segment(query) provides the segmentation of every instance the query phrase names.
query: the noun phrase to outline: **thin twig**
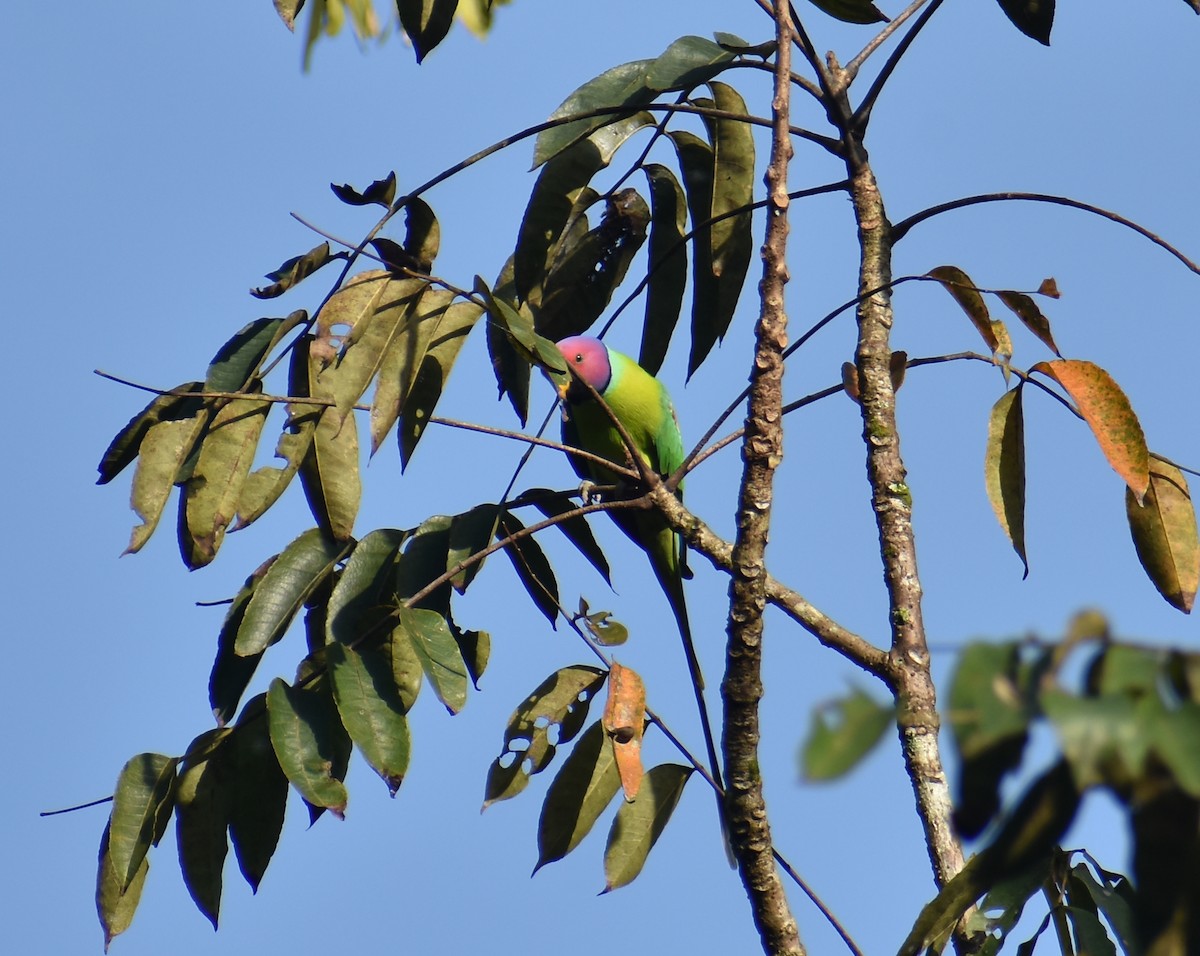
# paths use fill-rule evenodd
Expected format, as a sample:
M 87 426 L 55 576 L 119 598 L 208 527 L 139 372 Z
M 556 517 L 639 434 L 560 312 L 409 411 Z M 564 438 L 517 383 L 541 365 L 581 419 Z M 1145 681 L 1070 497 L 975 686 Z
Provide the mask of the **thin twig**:
M 860 136 L 867 124 L 874 105 L 887 82 L 912 43 L 942 3 L 942 0 L 932 0 L 910 29 L 901 39 L 876 77 L 864 98 L 850 118 L 850 129 L 857 131 Z
M 867 59 L 901 26 L 929 0 L 913 0 L 908 7 L 891 19 L 879 33 L 853 58 L 846 64 L 843 70 L 847 77 L 848 82 L 852 82 Z

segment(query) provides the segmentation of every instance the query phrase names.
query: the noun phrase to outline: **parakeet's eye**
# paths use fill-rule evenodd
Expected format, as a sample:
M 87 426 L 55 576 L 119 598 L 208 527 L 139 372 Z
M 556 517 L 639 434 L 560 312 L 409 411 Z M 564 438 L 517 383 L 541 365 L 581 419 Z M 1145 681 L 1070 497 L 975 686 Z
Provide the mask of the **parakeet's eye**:
M 574 360 L 576 364 L 582 364 L 584 357 L 582 353 L 576 353 Z

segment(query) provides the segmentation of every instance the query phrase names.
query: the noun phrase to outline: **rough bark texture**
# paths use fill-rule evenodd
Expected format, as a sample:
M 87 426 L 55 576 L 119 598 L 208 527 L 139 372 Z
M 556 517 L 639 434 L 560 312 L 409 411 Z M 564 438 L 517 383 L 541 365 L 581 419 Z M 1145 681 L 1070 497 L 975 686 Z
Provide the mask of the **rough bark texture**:
M 727 659 L 722 691 L 726 709 L 722 742 L 727 774 L 726 809 L 733 849 L 765 952 L 772 954 L 804 954 L 804 950 L 774 859 L 758 757 L 760 736 L 759 703 L 762 695 L 761 652 L 767 577 L 764 556 L 770 521 L 773 477 L 782 455 L 782 375 L 787 322 L 782 294 L 788 277 L 785 255 L 788 229 L 787 167 L 792 153 L 788 129 L 791 37 L 787 6 L 779 3 L 775 12 L 778 45 L 776 53 L 771 156 L 767 173 L 768 221 L 762 254 L 764 267 L 759 289 L 761 303 L 745 433 L 742 444 L 744 468 L 739 493 L 736 540 L 733 548 Z
M 888 595 L 891 628 L 890 679 L 898 706 L 898 724 L 906 767 L 914 792 L 936 881 L 940 888 L 963 867 L 963 853 L 951 826 L 952 803 L 938 747 L 939 718 L 921 610 L 922 591 L 917 569 L 914 535 L 911 522 L 912 500 L 906 481 L 895 414 L 895 394 L 890 371 L 890 333 L 893 321 L 890 293 L 882 291 L 863 299 L 858 310 L 859 333 L 856 358 L 868 472 Z M 869 165 L 862 160 L 853 171 L 852 190 L 862 257 L 859 283 L 860 293 L 887 287 L 891 280 L 891 236 L 881 196 Z

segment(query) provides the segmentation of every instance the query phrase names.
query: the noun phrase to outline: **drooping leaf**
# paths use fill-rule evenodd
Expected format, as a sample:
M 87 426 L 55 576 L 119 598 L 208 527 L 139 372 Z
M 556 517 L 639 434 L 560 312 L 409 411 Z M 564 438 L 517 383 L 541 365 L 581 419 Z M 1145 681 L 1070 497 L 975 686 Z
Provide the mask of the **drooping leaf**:
M 431 207 L 422 198 L 414 197 L 408 200 L 405 207 L 406 223 L 406 234 L 403 249 L 415 262 L 417 271 L 428 274 L 431 270 L 440 249 L 440 225 Z
M 816 7 L 831 16 L 844 22 L 856 24 L 869 24 L 886 21 L 890 19 L 880 11 L 871 0 L 810 0 Z
M 1102 885 L 1094 878 L 1085 864 L 1081 863 L 1073 867 L 1071 872 L 1073 880 L 1077 886 L 1088 894 L 1095 908 L 1104 914 L 1105 918 L 1116 934 L 1124 952 L 1131 953 L 1136 951 L 1137 937 L 1132 909 L 1128 899 L 1116 886 Z M 1128 880 L 1121 876 L 1120 880 L 1128 890 Z
M 324 533 L 339 541 L 346 541 L 351 538 L 361 498 L 362 488 L 359 466 L 359 446 L 356 420 L 351 416 L 339 423 L 332 409 L 326 408 L 316 426 L 313 439 L 301 464 L 299 474 L 310 511 Z
M 1200 542 L 1197 531 L 1197 517 L 1185 476 L 1177 467 L 1159 459 L 1150 459 L 1150 483 L 1143 501 L 1139 504 L 1132 490 L 1126 487 L 1126 508 L 1132 535 L 1139 560 L 1152 582 L 1167 602 L 1185 613 L 1190 613 L 1200 581 Z
M 176 832 L 181 870 L 190 895 L 202 913 L 217 929 L 222 885 L 223 866 L 228 850 L 227 828 L 229 824 L 232 790 L 225 744 L 231 731 L 224 727 L 202 733 L 189 747 L 180 772 L 177 790 Z
M 626 802 L 636 800 L 644 775 L 641 754 L 641 744 L 646 718 L 646 697 L 644 683 L 636 671 L 614 662 L 610 668 L 607 699 L 601 722 L 611 742 L 615 761 Z
M 410 532 L 393 529 L 375 529 L 358 541 L 343 568 L 327 604 L 326 642 L 349 645 L 368 640 L 378 643 L 396 626 L 394 612 L 398 602 L 395 585 L 395 574 L 399 550 Z
M 541 772 L 553 759 L 557 746 L 570 742 L 583 726 L 590 702 L 607 678 L 607 671 L 584 665 L 576 665 L 558 670 L 541 683 L 513 712 L 505 729 L 502 753 L 489 768 L 485 790 L 484 810 L 493 803 L 516 796 L 527 786 L 531 775 Z M 551 742 L 550 730 L 557 727 L 556 741 Z
M 290 332 L 307 320 L 307 313 L 302 309 L 291 313 L 285 318 L 261 318 L 250 322 L 224 344 L 213 357 L 207 370 L 204 390 L 215 392 L 236 392 L 245 390 L 257 377 L 267 354 Z
M 384 651 L 384 645 L 377 641 L 364 643 L 354 647 L 339 642 L 329 645 L 326 656 L 334 699 L 346 730 L 368 763 L 386 783 L 393 797 L 397 791 L 408 768 L 411 745 L 405 705 L 393 675 L 391 654 Z
M 530 380 L 530 366 L 528 360 L 521 355 L 504 326 L 496 322 L 489 316 L 485 329 L 487 347 L 497 385 L 499 399 L 507 395 L 515 414 L 523 427 L 527 420 Z
M 417 63 L 421 63 L 426 55 L 444 39 L 452 24 L 459 0 L 395 0 L 401 25 L 412 43 Z
M 419 323 L 429 322 L 437 317 L 428 345 L 418 359 L 416 352 L 411 369 L 412 380 L 406 395 L 401 404 L 398 438 L 402 468 L 407 467 L 416 446 L 435 410 L 448 377 L 466 337 L 482 313 L 482 309 L 473 303 L 460 302 L 447 306 L 431 305 L 429 311 L 422 310 Z
M 408 638 L 427 678 L 436 695 L 451 714 L 459 713 L 465 704 L 469 677 L 462 653 L 444 617 L 436 611 L 426 609 L 400 608 L 399 613 L 400 626 Z
M 290 686 L 279 677 L 272 681 L 267 694 L 270 738 L 281 767 L 289 780 L 310 806 L 310 813 L 315 817 L 317 811 L 327 808 L 340 818 L 344 815 L 347 799 L 344 781 L 352 746 L 351 740 L 342 724 L 327 681 L 319 679 L 302 686 Z
M 724 70 L 734 58 L 734 54 L 717 43 L 702 37 L 690 35 L 681 37 L 672 42 L 664 52 L 655 59 L 646 72 L 645 83 L 652 90 L 658 92 L 690 89 L 707 81 Z
M 498 505 L 488 503 L 479 505 L 464 513 L 454 516 L 450 529 L 446 570 L 451 570 L 491 544 L 499 520 Z M 460 593 L 464 592 L 484 563 L 480 561 L 459 571 L 449 582 Z
M 239 657 L 235 650 L 236 639 L 255 589 L 277 556 L 273 556 L 248 577 L 230 605 L 218 636 L 218 646 L 208 684 L 209 701 L 218 726 L 224 726 L 234 716 L 242 695 L 253 676 L 262 657 L 262 652 Z
M 645 240 L 650 214 L 645 202 L 634 189 L 625 189 L 608 199 L 603 220 L 556 260 L 546 279 L 536 324 L 539 333 L 553 341 L 586 331 L 601 315 L 624 278 L 632 259 Z
M 436 515 L 427 519 L 416 529 L 401 555 L 396 574 L 396 594 L 401 600 L 408 601 L 447 572 L 449 547 L 449 532 L 454 519 L 450 516 Z M 448 615 L 450 609 L 451 587 L 448 579 L 412 605 L 416 607 L 434 610 L 442 615 Z
M 219 407 L 204 436 L 195 465 L 184 486 L 180 499 L 179 543 L 182 556 L 189 569 L 202 568 L 214 559 L 229 525 L 236 517 L 242 489 L 250 472 L 271 403 L 252 399 L 236 399 L 227 402 Z M 255 380 L 249 390 L 256 392 L 261 390 L 261 383 Z
M 961 268 L 945 264 L 931 270 L 926 274 L 939 281 L 960 306 L 1000 363 L 1004 365 L 1014 352 L 1007 328 L 1001 320 L 992 317 L 982 294 L 971 278 Z
M 1132 777 L 1138 775 L 1153 738 L 1153 729 L 1139 711 L 1137 702 L 1128 695 L 1108 695 L 1097 698 L 1085 698 L 1057 690 L 1043 692 L 1040 698 L 1042 708 L 1057 733 L 1064 759 L 1068 761 L 1075 779 L 1081 788 L 1102 783 L 1112 774 L 1122 773 Z
M 372 204 L 380 205 L 386 208 L 390 207 L 395 197 L 396 183 L 396 173 L 392 170 L 384 179 L 373 181 L 367 188 L 360 192 L 348 184 L 336 185 L 331 182 L 330 187 L 339 200 L 350 205 L 357 206 Z
M 1049 45 L 1055 10 L 1055 0 L 998 0 L 1000 8 L 1014 25 L 1025 35 L 1045 45 Z
M 697 370 L 717 342 L 722 340 L 732 318 L 744 284 L 753 250 L 752 215 L 747 208 L 752 202 L 755 177 L 755 152 L 751 125 L 737 120 L 705 116 L 705 121 L 713 151 L 712 195 L 709 215 L 713 219 L 706 231 L 711 251 L 711 267 L 718 300 L 713 309 L 693 313 L 692 340 L 688 369 L 689 378 Z M 708 85 L 713 95 L 713 105 L 722 111 L 741 115 L 746 113 L 746 102 L 735 89 L 723 83 L 711 81 Z M 703 241 L 703 232 L 698 232 L 696 241 Z
M 987 954 L 999 953 L 1006 938 L 1019 921 L 1026 903 L 1034 896 L 1040 896 L 1051 869 L 1051 860 L 1045 859 L 1026 870 L 997 884 L 988 891 L 973 914 L 968 920 L 965 929 L 968 934 L 985 933 L 993 938 L 986 941 L 980 953 Z
M 536 364 L 551 372 L 566 373 L 565 360 L 553 341 L 540 334 L 527 312 L 513 307 L 503 296 L 492 292 L 478 274 L 475 278 L 474 292 L 484 300 L 489 317 L 489 329 L 496 328 L 502 330 L 514 348 L 520 362 L 525 365 Z
M 604 860 L 606 880 L 605 893 L 629 884 L 639 875 L 651 850 L 667 824 L 693 771 L 692 767 L 670 764 L 661 764 L 648 771 L 644 777 L 638 800 L 621 804 L 609 834 Z
M 183 471 L 212 414 L 211 408 L 198 399 L 185 399 L 181 404 L 170 406 L 170 418 L 162 417 L 148 428 L 141 440 L 138 452 L 138 463 L 131 488 L 131 506 L 142 522 L 133 529 L 126 553 L 137 553 L 155 531 L 174 484 L 187 477 Z
M 151 845 L 157 845 L 165 830 L 175 805 L 176 770 L 179 759 L 155 753 L 142 753 L 130 759 L 123 767 L 113 793 L 113 804 L 108 826 L 107 860 L 103 863 L 111 872 L 118 893 L 126 893 L 142 866 Z
M 716 341 L 715 330 L 727 328 L 730 318 L 721 311 L 722 298 L 713 265 L 710 219 L 712 215 L 714 168 L 714 150 L 706 141 L 686 130 L 676 130 L 669 133 L 679 161 L 693 234 L 692 253 L 692 295 L 691 328 L 706 330 L 705 337 Z M 688 365 L 696 350 L 693 343 Z
M 370 412 L 371 456 L 377 452 L 387 433 L 396 421 L 410 393 L 419 370 L 429 351 L 431 343 L 455 295 L 448 291 L 428 288 L 419 296 L 412 299 L 405 318 L 405 328 L 403 334 L 394 337 L 383 354 Z
M 1072 872 L 1067 877 L 1064 888 L 1065 910 L 1072 929 L 1078 952 L 1092 956 L 1116 956 L 1116 948 L 1099 918 L 1099 911 L 1086 886 Z
M 610 567 L 591 530 L 590 525 L 585 517 L 578 516 L 558 522 L 556 526 L 611 586 Z M 512 502 L 511 506 L 515 508 L 528 502 L 532 504 L 547 518 L 559 517 L 577 508 L 570 495 L 562 495 L 545 488 L 530 488 Z
M 600 815 L 611 802 L 620 786 L 613 748 L 600 721 L 595 721 L 581 736 L 559 770 L 547 791 L 540 816 L 537 835 L 539 856 L 534 872 L 547 864 L 564 858 L 588 835 Z
M 1031 297 L 1017 291 L 999 291 L 997 295 L 1000 299 L 1040 341 L 1053 351 L 1058 357 L 1062 357 L 1053 337 L 1048 320 Z
M 682 187 L 674 174 L 668 167 L 658 164 L 647 164 L 643 167 L 650 189 L 651 217 L 648 253 L 648 277 L 645 316 L 638 362 L 653 376 L 660 369 L 680 315 L 687 278 L 687 245 L 684 240 L 687 212 L 686 198 Z
M 303 533 L 291 542 L 269 567 L 251 597 L 235 641 L 235 653 L 244 657 L 260 653 L 281 639 L 309 595 L 316 589 L 345 553 L 346 548 L 315 528 Z
M 265 276 L 273 281 L 270 285 L 251 289 L 250 294 L 257 298 L 266 299 L 278 297 L 304 279 L 332 261 L 345 259 L 347 254 L 343 252 L 332 253 L 328 242 L 324 242 L 305 253 L 287 260 L 275 270 Z
M 810 732 L 802 753 L 802 768 L 805 778 L 812 781 L 835 779 L 848 773 L 875 747 L 889 727 L 894 725 L 896 717 L 895 706 L 878 704 L 869 694 L 855 688 L 849 695 L 814 710 Z
M 110 852 L 110 826 L 106 825 L 102 835 L 99 851 L 96 891 L 95 895 L 98 915 L 104 935 L 106 954 L 113 939 L 128 929 L 139 902 L 149 868 L 149 858 L 144 856 L 132 879 L 127 882 L 117 871 L 113 864 Z
M 559 606 L 559 595 L 557 581 L 552 569 L 541 548 L 532 535 L 526 535 L 505 545 L 504 549 L 524 587 L 539 610 L 545 615 L 552 626 L 556 625 Z M 524 525 L 510 512 L 505 512 L 500 515 L 496 536 L 497 540 L 502 540 L 524 530 Z
M 235 730 L 226 744 L 232 776 L 232 798 L 229 810 L 229 834 L 241 872 L 255 893 L 276 848 L 285 817 L 288 783 L 271 743 L 266 712 L 266 694 L 259 694 L 250 700 L 239 716 Z
M 1048 375 L 1064 388 L 1093 432 L 1107 460 L 1127 484 L 1139 503 L 1144 499 L 1150 480 L 1149 453 L 1141 426 L 1126 396 L 1106 370 L 1088 361 L 1062 359 L 1039 363 L 1030 370 Z
M 249 525 L 268 510 L 278 499 L 297 472 L 310 447 L 322 409 L 320 405 L 295 402 L 287 405 L 288 418 L 276 446 L 275 456 L 286 461 L 284 467 L 264 466 L 252 472 L 245 480 L 239 497 L 237 522 L 231 530 L 239 530 Z M 289 373 L 289 396 L 297 398 L 310 397 L 309 368 L 309 351 L 314 337 L 306 335 L 293 345 Z
M 106 450 L 98 467 L 99 476 L 96 483 L 102 485 L 111 481 L 126 467 L 137 459 L 142 442 L 151 427 L 161 421 L 190 417 L 197 406 L 197 400 L 188 398 L 181 394 L 158 395 L 117 433 Z M 203 382 L 189 382 L 171 391 L 178 393 L 203 391 Z
M 1022 385 L 1005 392 L 993 407 L 990 416 L 984 466 L 986 491 L 996 517 L 1024 567 L 1024 577 L 1028 576 L 1029 570 L 1025 544 L 1025 463 Z
M 273 0 L 276 11 L 289 31 L 294 31 L 294 20 L 304 6 L 305 0 Z

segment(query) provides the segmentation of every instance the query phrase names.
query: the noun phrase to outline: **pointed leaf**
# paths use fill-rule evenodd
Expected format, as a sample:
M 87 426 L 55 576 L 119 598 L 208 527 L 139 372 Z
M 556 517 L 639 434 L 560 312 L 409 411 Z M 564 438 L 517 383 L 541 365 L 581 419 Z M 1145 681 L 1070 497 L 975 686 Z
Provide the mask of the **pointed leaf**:
M 255 320 L 244 327 L 221 347 L 211 361 L 206 374 L 204 391 L 231 392 L 243 391 L 257 376 L 265 358 L 286 334 L 307 320 L 307 313 L 303 310 L 296 310 L 284 318 L 262 318 Z
M 506 545 L 504 549 L 524 587 L 538 608 L 547 618 L 553 627 L 556 623 L 559 606 L 559 595 L 557 582 L 552 569 L 541 548 L 532 535 L 526 535 Z M 505 512 L 500 517 L 496 538 L 502 540 L 523 530 L 524 526 L 511 512 Z
M 150 846 L 159 842 L 174 809 L 177 759 L 154 753 L 144 753 L 131 758 L 121 770 L 113 796 L 113 804 L 108 827 L 107 865 L 115 882 L 114 887 L 120 893 L 126 893 L 142 865 Z
M 615 760 L 626 802 L 636 800 L 644 775 L 641 758 L 641 744 L 646 717 L 646 699 L 644 683 L 635 671 L 614 662 L 610 669 L 606 704 L 601 722 L 605 732 L 611 740 Z
M 1137 936 L 1133 911 L 1129 902 L 1118 888 L 1100 885 L 1085 865 L 1081 863 L 1072 868 L 1072 878 L 1089 895 L 1093 905 L 1103 914 L 1115 933 L 1125 953 L 1136 952 Z M 1120 878 L 1128 887 L 1128 881 L 1123 878 Z
M 98 915 L 104 933 L 106 954 L 113 939 L 128 929 L 139 902 L 149 868 L 149 858 L 144 856 L 132 879 L 126 881 L 113 864 L 109 850 L 110 844 L 110 826 L 106 825 L 102 835 L 99 852 L 96 893 L 95 895 Z
M 714 169 L 714 152 L 712 146 L 689 131 L 676 130 L 667 134 L 672 141 L 679 161 L 693 234 L 692 255 L 692 300 L 691 325 L 694 337 L 696 329 L 706 329 L 705 336 L 715 342 L 717 329 L 727 328 L 731 317 L 723 312 L 720 290 L 713 267 L 711 229 Z M 696 354 L 694 342 L 689 356 Z
M 431 207 L 420 197 L 411 197 L 405 205 L 406 231 L 404 250 L 416 264 L 416 271 L 429 274 L 440 249 L 440 225 Z
M 811 729 L 802 754 L 802 770 L 807 781 L 832 780 L 843 776 L 860 763 L 882 738 L 884 733 L 896 722 L 895 706 L 879 704 L 869 695 L 855 688 L 849 695 L 813 710 Z
M 515 413 L 523 427 L 528 416 L 528 404 L 530 380 L 530 366 L 527 360 L 521 356 L 503 325 L 496 322 L 490 314 L 486 326 L 486 342 L 498 389 L 497 399 L 507 395 Z
M 248 577 L 230 605 L 219 633 L 217 650 L 208 684 L 209 701 L 218 726 L 224 726 L 234 716 L 241 697 L 253 676 L 262 657 L 262 652 L 239 657 L 235 650 L 236 637 L 245 618 L 246 611 L 256 588 L 277 556 L 273 556 Z
M 400 626 L 407 636 L 437 697 L 452 715 L 460 712 L 465 704 L 469 677 L 462 653 L 444 617 L 436 611 L 425 609 L 400 608 L 399 613 Z
M 398 601 L 396 593 L 395 578 L 399 550 L 410 532 L 393 529 L 377 529 L 364 536 L 355 546 L 344 566 L 327 604 L 326 642 L 350 645 L 370 640 L 380 644 L 396 625 L 394 614 Z
M 1039 340 L 1054 352 L 1058 357 L 1062 357 L 1053 337 L 1048 320 L 1031 297 L 1022 293 L 1013 291 L 998 291 L 997 295 L 1001 300 Z
M 856 24 L 868 24 L 887 21 L 888 17 L 881 12 L 871 0 L 810 0 L 816 7 L 831 16 L 844 22 Z
M 995 356 L 999 356 L 1002 362 L 1012 357 L 1013 350 L 1011 340 L 1006 327 L 1002 321 L 992 318 L 982 294 L 971 278 L 957 266 L 945 265 L 930 270 L 927 275 L 939 281 L 955 300 L 970 320 Z
M 288 779 L 311 807 L 330 810 L 340 818 L 344 815 L 348 794 L 343 784 L 352 746 L 350 738 L 342 725 L 332 696 L 325 681 L 313 681 L 305 686 L 291 686 L 277 677 L 271 684 L 267 696 L 270 736 L 273 748 Z
M 683 36 L 672 42 L 665 51 L 656 58 L 646 71 L 645 84 L 652 90 L 660 92 L 691 89 L 723 71 L 736 56 L 717 43 L 699 36 Z
M 1055 10 L 1055 0 L 998 0 L 1001 9 L 1013 24 L 1025 35 L 1045 45 L 1049 45 Z
M 1028 563 L 1025 545 L 1024 517 L 1025 513 L 1025 465 L 1022 385 L 1004 393 L 993 407 L 990 415 L 985 460 L 985 483 L 989 500 L 1000 524 L 1024 567 L 1024 577 L 1028 576 Z
M 1142 428 L 1126 396 L 1106 370 L 1090 362 L 1064 359 L 1038 363 L 1030 371 L 1044 373 L 1059 383 L 1074 401 L 1080 413 L 1095 435 L 1107 460 L 1127 484 L 1138 502 L 1142 501 L 1149 486 L 1149 454 Z
M 395 197 L 396 183 L 396 174 L 393 170 L 384 179 L 374 181 L 361 193 L 348 184 L 339 186 L 331 183 L 330 188 L 341 201 L 350 205 L 357 206 L 372 204 L 377 204 L 386 208 L 390 207 Z
M 494 803 L 517 795 L 527 786 L 531 775 L 541 772 L 553 759 L 557 746 L 567 743 L 578 733 L 586 719 L 590 702 L 607 678 L 607 672 L 591 666 L 577 665 L 555 671 L 527 697 L 512 714 L 505 730 L 502 753 L 489 767 L 483 809 Z M 550 734 L 552 727 L 557 729 L 555 741 L 551 743 Z
M 369 764 L 385 782 L 392 796 L 396 793 L 407 770 L 411 746 L 403 699 L 393 677 L 390 653 L 385 653 L 379 641 L 353 647 L 340 643 L 329 644 L 327 655 L 333 695 L 346 730 Z
M 610 832 L 605 853 L 606 892 L 628 885 L 639 875 L 651 850 L 667 824 L 681 796 L 694 768 L 672 764 L 662 764 L 651 769 L 645 776 L 638 799 L 634 802 L 623 803 L 619 809 Z
M 281 638 L 308 597 L 332 570 L 345 553 L 344 546 L 331 540 L 317 528 L 301 533 L 273 562 L 255 589 L 236 637 L 235 652 L 244 657 L 262 652 Z
M 1200 582 L 1200 542 L 1197 531 L 1197 517 L 1185 476 L 1177 467 L 1159 459 L 1150 459 L 1150 482 L 1148 490 L 1140 506 L 1131 489 L 1126 488 L 1126 509 L 1135 546 L 1140 562 L 1160 594 L 1174 607 L 1189 614 Z
M 417 63 L 421 63 L 425 56 L 443 40 L 452 24 L 459 0 L 396 0 L 397 10 L 402 27 L 412 43 Z
M 680 315 L 687 278 L 687 245 L 684 239 L 686 227 L 687 206 L 683 188 L 671 170 L 661 164 L 648 164 L 643 167 L 650 187 L 651 215 L 648 254 L 648 280 L 645 317 L 638 363 L 652 375 L 660 369 Z
M 600 721 L 595 721 L 581 736 L 548 788 L 540 816 L 538 830 L 538 860 L 534 872 L 547 864 L 564 858 L 588 835 L 600 815 L 611 802 L 621 784 L 612 747 Z
M 611 586 L 610 567 L 591 530 L 590 525 L 585 517 L 578 516 L 559 522 L 556 526 Z M 530 488 L 510 504 L 514 508 L 528 502 L 532 504 L 547 518 L 558 517 L 576 509 L 576 505 L 570 495 L 557 494 L 549 489 L 541 488 Z
M 239 717 L 235 731 L 225 743 L 232 775 L 232 797 L 229 808 L 229 833 L 241 873 L 255 893 L 277 846 L 285 815 L 288 783 L 271 743 L 266 710 L 266 694 L 260 694 L 249 701 Z
M 313 442 L 301 464 L 299 475 L 313 517 L 330 537 L 343 542 L 351 538 L 361 498 L 362 488 L 359 467 L 359 450 L 356 421 L 352 416 L 337 426 L 335 416 L 328 409 L 317 424 Z
M 444 574 L 447 569 L 449 546 L 449 533 L 453 520 L 451 516 L 437 515 L 426 519 L 413 534 L 401 555 L 396 574 L 396 595 L 405 602 Z M 451 587 L 447 580 L 412 606 L 430 609 L 444 615 L 449 614 Z
M 486 548 L 491 543 L 499 521 L 499 510 L 496 504 L 482 504 L 462 514 L 455 516 L 450 528 L 446 570 L 452 570 L 465 560 Z M 480 561 L 458 572 L 450 583 L 459 593 L 463 593 L 483 565 Z
M 199 749 L 204 755 L 197 759 L 185 757 L 179 780 L 177 794 L 176 831 L 181 871 L 191 897 L 203 914 L 217 928 L 221 894 L 223 865 L 228 851 L 227 831 L 232 793 L 224 743 L 231 730 L 218 728 L 204 733 L 191 744 L 189 752 Z
M 131 419 L 113 439 L 98 466 L 99 476 L 96 483 L 102 485 L 108 483 L 137 458 L 143 441 L 152 426 L 162 421 L 178 420 L 191 417 L 199 407 L 198 400 L 182 395 L 158 395 L 140 412 Z M 203 391 L 203 382 L 190 382 L 176 388 L 175 392 Z
M 482 298 L 486 304 L 489 320 L 489 329 L 494 328 L 502 329 L 514 348 L 519 362 L 525 365 L 532 363 L 551 371 L 565 373 L 566 369 L 565 362 L 555 343 L 538 332 L 527 310 L 515 308 L 499 294 L 489 290 L 483 279 L 478 274 L 475 278 L 474 292 Z
M 375 454 L 403 408 L 448 307 L 455 295 L 446 290 L 427 289 L 420 297 L 414 297 L 406 315 L 404 333 L 395 337 L 387 346 L 383 356 L 370 414 L 371 454 Z
M 346 252 L 332 253 L 328 242 L 324 242 L 306 253 L 289 259 L 274 271 L 267 274 L 267 278 L 273 280 L 271 285 L 251 289 L 250 294 L 257 298 L 264 299 L 278 297 L 308 276 L 332 261 L 346 258 Z
M 288 29 L 294 32 L 294 20 L 304 6 L 305 0 L 273 0 L 276 11 Z

